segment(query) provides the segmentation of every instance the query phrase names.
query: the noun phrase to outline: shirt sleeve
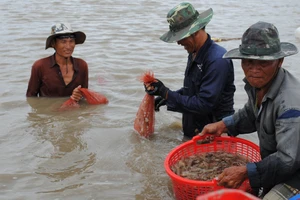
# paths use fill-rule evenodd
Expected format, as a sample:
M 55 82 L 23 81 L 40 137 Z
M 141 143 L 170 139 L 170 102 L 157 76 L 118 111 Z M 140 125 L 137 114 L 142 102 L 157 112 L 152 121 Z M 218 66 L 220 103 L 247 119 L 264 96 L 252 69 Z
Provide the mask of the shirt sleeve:
M 219 58 L 213 62 L 208 66 L 204 76 L 200 85 L 199 92 L 191 96 L 186 96 L 174 91 L 169 91 L 168 95 L 167 106 L 179 112 L 185 113 L 194 113 L 201 114 L 205 115 L 211 112 L 218 101 L 220 97 L 224 87 L 226 85 L 227 77 L 229 72 L 230 66 L 230 62 L 225 59 Z
M 257 176 L 253 176 L 254 178 L 252 181 L 249 177 L 249 181 L 257 184 L 261 183 L 261 186 L 266 188 L 271 187 L 275 184 L 283 182 L 287 180 L 295 178 L 295 173 L 299 170 L 300 156 L 299 151 L 300 153 L 300 110 L 293 109 L 289 109 L 279 116 L 276 121 L 275 129 L 276 147 L 276 151 L 262 159 L 261 161 L 256 163 L 257 169 L 257 173 L 252 174 L 259 174 L 260 182 L 255 182 Z M 274 135 L 271 135 L 267 137 L 274 137 Z M 264 139 L 267 140 L 266 135 Z M 267 143 L 269 141 L 263 141 Z
M 85 67 L 83 68 L 85 69 L 84 76 L 84 83 L 82 87 L 84 88 L 88 88 L 89 80 L 88 66 L 86 62 L 84 62 Z
M 250 100 L 248 100 L 248 101 L 243 108 L 239 110 L 234 114 L 231 116 L 230 116 L 223 118 L 223 122 L 224 122 L 228 130 L 228 134 L 232 136 L 236 136 L 240 134 L 244 134 L 251 133 L 257 131 L 255 123 L 256 118 L 252 108 Z
M 39 72 L 39 65 L 35 62 L 32 67 L 31 71 L 31 75 L 28 84 L 28 86 L 26 94 L 27 97 L 34 97 L 38 96 L 40 90 L 40 86 L 41 82 Z

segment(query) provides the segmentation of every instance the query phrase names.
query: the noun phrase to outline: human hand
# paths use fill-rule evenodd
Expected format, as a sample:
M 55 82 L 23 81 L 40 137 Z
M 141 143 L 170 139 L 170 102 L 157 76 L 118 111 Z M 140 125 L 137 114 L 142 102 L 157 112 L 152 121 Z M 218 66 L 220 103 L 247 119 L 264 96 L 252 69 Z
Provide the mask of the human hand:
M 154 96 L 152 95 L 160 96 L 165 99 L 167 98 L 167 95 L 169 88 L 166 87 L 160 80 L 156 79 L 155 80 L 155 81 L 150 84 L 146 86 L 147 85 L 143 85 L 145 86 L 145 90 L 148 94 Z
M 159 111 L 159 107 L 166 105 L 166 100 L 161 97 L 156 97 L 155 100 L 154 110 L 158 112 Z
M 223 186 L 227 188 L 239 188 L 244 181 L 248 176 L 247 175 L 247 170 L 246 166 L 233 166 L 223 170 L 223 172 L 217 177 L 217 181 L 219 186 Z
M 217 137 L 223 135 L 221 134 L 227 131 L 227 129 L 225 124 L 221 119 L 221 121 L 209 124 L 208 124 L 205 126 L 204 127 L 199 135 L 204 136 L 202 135 L 209 134 L 213 135 Z
M 77 102 L 82 98 L 82 95 L 79 89 L 80 87 L 81 89 L 81 85 L 80 85 L 74 89 L 72 93 L 71 98 Z

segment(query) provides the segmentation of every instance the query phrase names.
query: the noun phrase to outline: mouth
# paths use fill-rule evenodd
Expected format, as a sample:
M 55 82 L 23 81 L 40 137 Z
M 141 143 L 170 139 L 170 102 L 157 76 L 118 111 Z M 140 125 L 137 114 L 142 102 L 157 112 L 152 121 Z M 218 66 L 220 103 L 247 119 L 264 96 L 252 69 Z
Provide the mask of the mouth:
M 254 76 L 248 78 L 257 79 L 261 79 L 261 77 L 252 77 Z
M 248 75 L 248 78 L 261 79 L 263 77 L 250 75 L 249 77 Z

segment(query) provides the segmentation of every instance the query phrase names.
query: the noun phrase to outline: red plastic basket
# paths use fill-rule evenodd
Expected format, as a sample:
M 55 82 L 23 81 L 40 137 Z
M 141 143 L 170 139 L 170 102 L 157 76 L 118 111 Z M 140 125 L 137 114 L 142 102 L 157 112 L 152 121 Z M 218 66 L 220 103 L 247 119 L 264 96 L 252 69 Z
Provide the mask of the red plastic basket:
M 226 136 L 220 137 L 215 137 L 213 141 L 205 144 L 199 144 L 200 140 L 201 141 L 208 136 L 198 136 L 193 137 L 193 139 L 180 145 L 172 150 L 167 156 L 164 163 L 165 170 L 170 177 L 172 181 L 174 194 L 177 200 L 189 200 L 196 199 L 197 196 L 221 189 L 225 187 L 218 186 L 216 180 L 208 181 L 203 181 L 193 180 L 187 179 L 177 175 L 171 170 L 171 166 L 177 163 L 180 159 L 192 156 L 193 155 L 201 153 L 210 152 L 224 151 L 228 153 L 236 154 L 244 156 L 252 162 L 256 162 L 261 160 L 260 152 L 258 146 L 252 142 L 241 138 L 231 137 Z M 246 180 L 239 189 L 245 191 L 251 190 L 250 185 L 248 180 Z
M 248 193 L 241 190 L 233 189 L 221 189 L 221 190 L 210 192 L 206 194 L 200 196 L 195 200 L 258 200 L 260 199 Z

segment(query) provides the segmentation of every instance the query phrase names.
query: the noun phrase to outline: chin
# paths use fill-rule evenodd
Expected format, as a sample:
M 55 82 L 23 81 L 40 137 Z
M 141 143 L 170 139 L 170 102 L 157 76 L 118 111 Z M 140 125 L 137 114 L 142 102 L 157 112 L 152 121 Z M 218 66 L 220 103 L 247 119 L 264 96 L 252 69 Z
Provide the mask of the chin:
M 65 54 L 64 57 L 71 57 L 73 55 L 71 54 Z
M 262 87 L 262 85 L 258 84 L 252 84 L 250 83 L 251 86 L 258 89 Z

